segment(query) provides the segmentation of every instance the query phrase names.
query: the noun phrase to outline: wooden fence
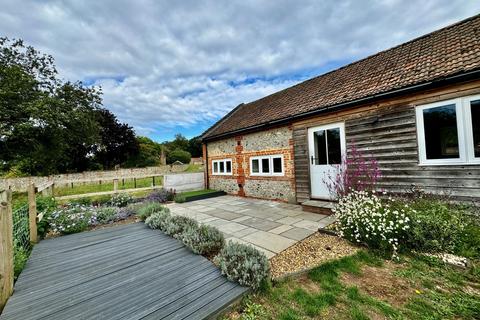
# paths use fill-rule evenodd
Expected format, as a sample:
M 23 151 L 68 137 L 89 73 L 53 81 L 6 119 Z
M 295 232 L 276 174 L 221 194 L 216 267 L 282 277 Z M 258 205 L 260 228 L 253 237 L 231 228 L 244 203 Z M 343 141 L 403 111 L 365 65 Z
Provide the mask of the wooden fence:
M 14 212 L 12 208 L 12 191 L 9 189 L 0 191 L 0 312 L 13 292 L 14 276 L 14 252 L 15 248 L 14 243 L 19 239 L 14 239 L 18 233 L 15 229 Z M 28 188 L 28 216 L 24 218 L 28 219 L 28 235 L 25 243 L 19 243 L 29 248 L 38 241 L 37 228 L 37 224 L 43 217 L 37 215 L 36 202 L 36 194 L 38 190 L 32 183 Z

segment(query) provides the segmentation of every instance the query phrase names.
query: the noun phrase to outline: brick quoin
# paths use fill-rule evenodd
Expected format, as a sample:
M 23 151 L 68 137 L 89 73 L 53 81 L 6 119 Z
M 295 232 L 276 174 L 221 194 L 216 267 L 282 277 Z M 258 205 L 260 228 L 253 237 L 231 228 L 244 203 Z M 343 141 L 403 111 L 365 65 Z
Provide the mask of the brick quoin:
M 241 136 L 236 136 L 235 139 L 237 145 L 236 145 L 235 149 L 236 153 L 237 171 L 237 183 L 239 188 L 238 195 L 244 197 L 245 197 L 245 192 L 243 187 L 245 183 L 245 174 L 244 170 L 242 166 L 243 161 L 243 157 L 242 153 L 243 151 L 243 147 L 242 143 L 243 137 Z

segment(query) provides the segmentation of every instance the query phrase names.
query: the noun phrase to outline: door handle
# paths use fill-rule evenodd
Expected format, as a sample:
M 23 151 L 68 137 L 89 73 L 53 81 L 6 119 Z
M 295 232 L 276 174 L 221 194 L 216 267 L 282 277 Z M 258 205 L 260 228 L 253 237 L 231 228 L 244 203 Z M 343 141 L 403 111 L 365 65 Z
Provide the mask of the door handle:
M 311 163 L 313 166 L 314 162 L 314 158 L 312 154 L 311 159 Z

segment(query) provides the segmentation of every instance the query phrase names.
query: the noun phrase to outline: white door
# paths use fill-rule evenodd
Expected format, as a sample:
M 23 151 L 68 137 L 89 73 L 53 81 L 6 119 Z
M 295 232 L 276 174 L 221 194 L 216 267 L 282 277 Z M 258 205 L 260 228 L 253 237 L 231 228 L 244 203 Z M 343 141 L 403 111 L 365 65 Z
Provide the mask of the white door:
M 332 199 L 327 183 L 336 177 L 345 155 L 345 145 L 344 123 L 336 123 L 327 125 L 309 128 L 308 131 L 309 156 L 311 187 L 311 198 Z

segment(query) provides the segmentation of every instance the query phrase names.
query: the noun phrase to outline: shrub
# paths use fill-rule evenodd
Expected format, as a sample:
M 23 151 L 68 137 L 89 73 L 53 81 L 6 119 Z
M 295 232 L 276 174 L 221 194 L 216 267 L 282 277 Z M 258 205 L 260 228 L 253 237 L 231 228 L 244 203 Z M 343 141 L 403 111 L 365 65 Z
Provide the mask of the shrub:
M 393 253 L 394 258 L 409 227 L 409 223 L 410 219 L 407 214 L 412 210 L 406 205 L 402 207 L 392 208 L 393 201 L 389 198 L 382 201 L 374 192 L 360 191 L 353 191 L 347 195 L 340 198 L 338 203 L 333 210 L 337 219 L 337 229 L 340 235 L 352 242 L 365 244 L 371 248 Z
M 85 197 L 81 197 L 83 198 L 74 199 L 68 202 L 71 204 L 75 204 L 79 205 L 88 206 L 92 205 L 92 201 L 91 198 Z
M 118 208 L 114 217 L 114 220 L 112 221 L 116 222 L 119 221 L 124 220 L 135 214 L 135 212 L 134 208 L 129 205 L 129 206 L 121 208 Z
M 145 224 L 147 225 L 152 229 L 156 229 L 165 230 L 167 221 L 170 217 L 170 215 L 168 211 L 162 211 L 158 212 L 155 212 L 152 214 L 147 218 L 146 217 Z
M 156 190 L 150 193 L 145 199 L 145 200 L 149 202 L 153 202 L 166 203 L 167 201 L 171 201 L 174 199 L 175 195 L 175 191 L 172 189 L 168 190 L 164 189 L 159 189 L 161 190 Z
M 138 209 L 137 216 L 143 221 L 144 221 L 151 215 L 156 212 L 169 212 L 168 208 L 159 203 L 151 202 L 147 202 Z
M 16 280 L 24 268 L 29 256 L 29 251 L 22 246 L 15 238 L 14 241 L 14 277 Z
M 111 200 L 112 197 L 109 195 L 101 195 L 103 196 L 98 196 L 93 198 L 91 204 L 95 206 L 99 206 L 108 204 Z
M 342 159 L 342 162 L 335 174 L 333 175 L 329 173 L 324 178 L 324 183 L 326 184 L 330 194 L 335 198 L 345 196 L 352 191 L 366 191 L 370 192 L 375 190 L 378 182 L 381 177 L 381 172 L 377 160 L 364 154 L 356 146 L 352 141 L 350 144 L 349 156 Z
M 115 219 L 117 212 L 117 208 L 113 207 L 101 207 L 97 209 L 95 213 L 92 217 L 90 224 L 94 225 L 99 224 L 106 224 L 115 221 Z
M 111 206 L 121 207 L 125 207 L 126 206 L 133 201 L 133 197 L 130 194 L 126 193 L 119 193 L 113 195 L 110 200 L 109 203 Z
M 464 211 L 458 209 L 443 201 L 427 199 L 417 199 L 408 203 L 413 209 L 410 213 L 410 227 L 406 233 L 406 244 L 410 249 L 428 252 L 448 252 L 453 253 L 456 247 L 460 245 L 462 236 L 467 225 L 468 218 Z M 397 208 L 406 205 L 406 200 L 398 200 Z
M 223 234 L 216 228 L 211 226 L 206 225 L 202 225 L 198 227 L 192 227 L 188 228 L 182 233 L 181 238 L 182 242 L 195 253 L 203 255 L 212 255 L 217 253 L 224 247 L 225 241 Z
M 54 197 L 46 197 L 38 196 L 36 199 L 37 212 L 40 214 L 44 214 L 42 220 L 37 223 L 37 233 L 40 238 L 44 238 L 47 233 L 48 233 L 49 229 L 49 220 L 48 218 L 53 211 L 57 208 L 57 203 Z
M 269 263 L 266 255 L 251 246 L 230 241 L 229 242 L 214 259 L 215 263 L 220 267 L 222 274 L 226 275 L 229 280 L 238 282 L 239 284 L 252 287 L 255 290 L 259 288 L 264 281 L 268 280 L 270 272 Z
M 167 158 L 167 163 L 171 164 L 175 162 L 175 161 L 179 161 L 183 163 L 184 164 L 189 164 L 191 160 L 191 154 L 187 151 L 177 149 L 168 153 Z
M 56 233 L 68 234 L 80 232 L 86 230 L 88 227 L 91 219 L 94 214 L 93 208 L 74 204 L 72 205 L 68 205 L 58 209 L 51 214 L 48 218 L 49 223 L 52 231 Z
M 186 200 L 186 198 L 184 194 L 178 194 L 174 197 L 176 198 L 174 199 L 176 203 L 184 203 Z
M 165 233 L 178 239 L 181 239 L 182 235 L 183 231 L 184 232 L 189 228 L 197 228 L 198 230 L 198 223 L 193 219 L 187 217 L 181 216 L 171 216 L 166 220 L 165 225 L 165 229 L 162 229 Z

